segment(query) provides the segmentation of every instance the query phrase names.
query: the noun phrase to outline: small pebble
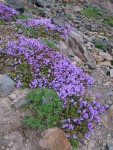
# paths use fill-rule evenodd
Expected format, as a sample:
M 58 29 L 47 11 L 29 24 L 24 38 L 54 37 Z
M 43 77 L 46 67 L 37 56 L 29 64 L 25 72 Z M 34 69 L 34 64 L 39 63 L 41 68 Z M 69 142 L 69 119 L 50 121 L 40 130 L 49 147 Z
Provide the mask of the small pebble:
M 12 147 L 13 143 L 14 144 L 13 140 L 12 142 L 8 144 L 8 147 Z
M 22 34 L 23 33 L 22 29 L 19 29 L 18 32 L 18 34 Z
M 106 102 L 107 103 L 105 104 L 112 105 L 113 102 L 111 100 L 107 100 Z
M 102 145 L 101 150 L 105 150 L 105 146 L 103 146 Z
M 3 146 L 0 148 L 3 150 L 6 148 Z
M 8 97 L 12 100 L 16 99 L 16 95 L 14 94 L 12 94 Z
M 86 141 L 88 140 L 84 140 L 83 144 L 86 146 L 88 142 Z
M 104 143 L 101 145 L 105 147 L 106 145 L 106 143 Z

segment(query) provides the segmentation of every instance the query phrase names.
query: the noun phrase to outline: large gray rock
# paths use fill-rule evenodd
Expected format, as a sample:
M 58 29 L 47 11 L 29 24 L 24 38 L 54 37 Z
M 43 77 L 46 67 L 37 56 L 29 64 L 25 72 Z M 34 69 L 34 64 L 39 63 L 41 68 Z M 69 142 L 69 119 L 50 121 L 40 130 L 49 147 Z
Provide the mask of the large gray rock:
M 108 53 L 103 52 L 99 52 L 99 55 L 103 57 L 102 58 L 109 61 L 113 60 L 112 56 Z
M 35 0 L 35 5 L 39 7 L 44 7 L 42 8 L 46 7 L 50 7 L 51 6 L 50 3 L 44 0 Z
M 0 97 L 5 97 L 11 93 L 14 89 L 15 85 L 15 83 L 11 78 L 6 75 L 0 75 Z
M 23 1 L 24 0 L 15 0 L 17 1 L 13 0 L 7 0 L 7 5 L 8 5 L 13 8 L 20 12 L 21 13 L 23 13 L 25 9 L 24 6 L 27 2 L 27 0 Z
M 84 42 L 83 35 L 81 32 L 77 31 L 76 32 L 72 31 L 69 33 L 68 39 L 67 37 L 66 42 L 67 46 L 68 44 L 68 49 L 72 49 L 75 54 L 82 60 L 87 64 L 88 64 L 88 65 L 91 69 L 95 69 L 96 67 L 96 60 L 95 62 L 94 58 L 89 51 L 86 46 Z M 79 57 L 78 55 L 79 52 Z M 78 48 L 78 52 L 77 50 Z
M 64 16 L 60 15 L 58 16 L 53 16 L 51 20 L 53 24 L 54 23 L 56 25 L 61 26 L 65 26 L 65 20 Z
M 113 150 L 113 145 L 109 144 L 106 145 L 107 150 Z

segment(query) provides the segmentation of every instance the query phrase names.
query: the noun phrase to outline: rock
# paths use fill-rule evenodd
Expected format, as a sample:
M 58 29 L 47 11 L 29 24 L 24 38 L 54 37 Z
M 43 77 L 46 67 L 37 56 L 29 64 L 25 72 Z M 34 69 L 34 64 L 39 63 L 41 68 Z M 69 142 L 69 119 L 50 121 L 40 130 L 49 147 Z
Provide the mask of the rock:
M 112 77 L 113 79 L 113 69 L 111 69 L 110 72 L 110 77 Z
M 72 148 L 70 142 L 67 140 L 65 132 L 64 132 L 60 129 L 58 127 L 54 127 L 54 128 L 49 129 L 44 132 L 46 133 L 43 133 L 42 138 L 41 140 L 40 138 L 39 144 L 41 148 L 51 150 L 72 150 Z
M 101 145 L 105 147 L 106 145 L 106 143 L 104 143 Z
M 60 40 L 58 45 L 62 52 L 63 51 L 67 49 L 67 48 L 66 44 L 62 41 L 61 42 Z
M 24 5 L 26 5 L 28 1 L 29 0 L 15 0 L 17 1 L 13 0 L 5 0 L 9 3 L 13 3 L 11 4 L 18 3 Z
M 20 100 L 14 103 L 14 107 L 17 109 L 22 106 L 30 102 L 30 100 L 24 99 L 20 99 Z
M 25 10 L 24 5 L 23 5 L 21 0 L 17 0 L 15 3 L 15 0 L 7 0 L 7 5 L 8 5 L 13 8 L 20 12 L 20 13 L 24 13 Z
M 74 40 L 78 43 L 84 43 L 83 37 L 82 33 L 81 35 L 79 31 L 79 33 L 72 31 L 69 33 L 69 36 L 74 39 L 76 39 Z
M 107 128 L 109 128 L 107 129 L 111 132 L 113 132 L 113 105 L 111 105 L 107 111 L 106 109 L 106 112 L 102 115 L 101 119 L 101 123 Z
M 88 143 L 88 141 L 86 140 L 84 140 L 83 144 L 86 146 Z
M 99 55 L 103 57 L 103 59 L 110 61 L 113 60 L 112 56 L 110 54 L 103 52 L 99 52 Z
M 74 13 L 79 12 L 81 12 L 83 9 L 82 8 L 78 6 L 74 6 L 72 9 L 72 10 Z
M 99 55 L 95 57 L 97 58 L 96 59 L 98 63 L 100 63 L 104 61 L 103 57 Z
M 111 91 L 106 94 L 109 96 L 113 96 L 113 91 Z
M 47 17 L 45 16 L 49 13 L 46 14 L 46 9 L 40 7 L 36 7 L 38 8 L 38 14 L 43 17 Z
M 12 140 L 8 145 L 8 147 L 12 147 L 12 146 L 14 143 Z
M 106 149 L 109 150 L 113 150 L 113 145 L 109 144 L 106 144 Z
M 74 59 L 79 65 L 82 63 L 82 62 L 75 54 Z
M 45 7 L 50 7 L 51 6 L 50 3 L 46 2 L 48 1 L 42 0 L 35 0 L 35 4 L 36 6 L 44 8 Z
M 83 35 L 84 40 L 86 40 L 86 42 L 92 42 L 92 41 L 91 37 L 87 36 L 88 35 Z
M 16 94 L 12 94 L 8 97 L 12 100 L 16 99 L 17 95 L 16 97 Z
M 102 66 L 106 66 L 111 67 L 111 62 L 109 61 L 106 61 L 102 62 L 98 65 Z
M 77 57 L 70 48 L 68 51 L 68 55 L 72 57 L 75 57 L 74 60 L 76 60 L 76 57 Z
M 65 20 L 63 15 L 59 15 L 61 16 L 53 16 L 51 20 L 53 24 L 60 26 L 65 26 Z
M 22 34 L 23 33 L 22 29 L 19 28 L 18 30 L 18 34 Z
M 13 91 L 15 87 L 15 83 L 14 82 L 9 76 L 5 75 L 0 75 L 0 97 L 6 97 L 7 96 Z
M 77 32 L 71 31 L 69 34 L 69 35 L 66 41 L 67 44 L 69 49 L 72 49 L 76 56 L 78 56 L 76 53 L 76 49 L 77 45 L 79 49 L 79 54 L 81 52 L 84 56 L 84 58 L 83 59 L 80 57 L 79 57 L 82 61 L 84 59 L 84 60 L 88 66 L 92 69 L 95 69 L 96 67 L 96 62 L 93 57 L 92 55 L 86 47 L 85 43 L 84 42 L 82 33 L 78 31 Z
M 111 101 L 110 99 L 106 101 L 106 104 L 111 105 L 113 104 L 112 99 Z

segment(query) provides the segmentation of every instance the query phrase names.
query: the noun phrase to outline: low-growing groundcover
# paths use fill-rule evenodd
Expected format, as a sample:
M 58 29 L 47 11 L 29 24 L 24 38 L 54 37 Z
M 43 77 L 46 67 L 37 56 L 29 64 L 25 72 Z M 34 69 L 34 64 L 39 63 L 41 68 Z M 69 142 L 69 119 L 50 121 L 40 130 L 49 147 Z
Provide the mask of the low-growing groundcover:
M 36 90 L 32 96 L 28 96 L 28 98 L 31 98 L 33 102 L 32 101 L 31 107 L 33 111 L 31 116 L 28 116 L 27 120 L 25 120 L 26 124 L 32 127 L 36 127 L 43 128 L 47 122 L 48 118 L 51 120 L 51 125 L 48 120 L 48 124 L 46 127 L 58 126 L 62 128 L 66 132 L 68 137 L 73 145 L 76 146 L 77 140 L 82 138 L 82 136 L 90 136 L 90 134 L 93 130 L 95 121 L 97 124 L 100 120 L 99 115 L 104 112 L 104 111 L 107 106 L 103 105 L 96 101 L 100 95 L 96 95 L 96 99 L 88 101 L 90 100 L 87 97 L 86 88 L 90 88 L 90 87 L 94 82 L 93 78 L 87 74 L 83 72 L 83 70 L 79 68 L 72 64 L 70 60 L 60 52 L 56 51 L 53 49 L 48 47 L 44 44 L 39 42 L 38 40 L 21 36 L 18 41 L 9 42 L 4 49 L 0 50 L 0 55 L 5 58 L 4 67 L 9 64 L 13 67 L 13 71 L 9 75 L 15 80 L 17 87 L 21 87 L 21 86 L 25 87 L 27 86 L 31 88 L 43 87 L 47 87 L 53 89 L 53 90 L 49 92 L 51 94 L 47 94 L 49 90 L 47 89 L 40 94 L 40 89 Z M 53 96 L 54 90 L 57 94 L 56 98 L 52 101 L 53 100 L 49 100 L 55 96 Z M 43 117 L 43 111 L 48 114 Z M 57 114 L 61 114 L 59 116 L 57 119 Z M 55 110 L 55 112 L 51 112 L 51 110 Z M 54 113 L 54 117 L 52 119 L 51 115 L 53 116 Z M 49 111 L 49 105 L 51 106 Z M 43 101 L 45 97 L 45 102 Z M 48 106 L 47 108 L 46 103 Z M 40 114 L 39 112 L 40 109 Z
M 27 98 L 31 100 L 30 107 L 31 112 L 29 116 L 23 121 L 25 125 L 33 128 L 38 127 L 39 129 L 43 129 L 55 126 L 62 128 L 66 133 L 66 135 L 69 139 L 74 147 L 76 147 L 78 140 L 85 136 L 90 136 L 90 134 L 94 128 L 94 124 L 100 121 L 99 115 L 105 111 L 106 105 L 101 105 L 97 100 L 101 94 L 96 95 L 94 100 L 90 99 L 90 101 L 86 91 L 94 82 L 93 78 L 87 74 L 83 72 L 81 68 L 76 67 L 70 60 L 70 59 L 63 55 L 61 52 L 57 51 L 51 47 L 51 48 L 36 39 L 32 38 L 27 38 L 21 35 L 17 41 L 10 42 L 2 49 L 0 49 L 0 64 L 1 69 L 7 67 L 11 67 L 11 71 L 9 71 L 9 74 L 16 83 L 16 87 L 22 87 L 39 88 L 34 90 L 28 94 Z M 47 20 L 43 18 L 39 18 L 35 20 L 30 19 L 30 25 L 41 25 L 47 30 L 52 30 L 56 32 L 60 31 L 61 36 L 67 34 L 69 30 L 68 29 L 64 30 L 64 28 L 59 28 L 52 24 L 51 24 L 50 20 Z M 2 7 L 2 12 L 0 9 L 0 19 L 4 20 L 8 18 L 7 10 L 10 8 L 4 7 L 0 4 L 0 7 Z M 15 13 L 14 14 L 12 10 L 10 13 L 12 17 Z M 4 15 L 7 17 L 3 18 L 3 16 Z
M 73 27 L 69 24 L 66 23 L 64 28 L 64 26 L 59 26 L 52 23 L 51 19 L 47 19 L 42 17 L 37 17 L 35 18 L 29 18 L 25 20 L 19 19 L 21 20 L 17 20 L 17 26 L 18 30 L 20 28 L 22 29 L 24 34 L 28 37 L 35 38 L 40 37 L 47 38 L 45 37 L 50 37 L 54 39 L 54 40 L 56 39 L 57 41 L 67 36 L 70 30 L 73 30 Z
M 31 103 L 27 104 L 27 109 L 31 110 L 30 111 L 29 115 L 24 118 L 23 123 L 24 127 L 38 128 L 39 130 L 43 130 L 49 128 L 55 127 L 55 126 L 59 127 L 64 130 L 67 134 L 66 135 L 74 148 L 76 148 L 78 145 L 79 140 L 83 138 L 83 136 L 90 136 L 90 132 L 93 131 L 95 122 L 99 122 L 100 117 L 96 114 L 101 114 L 104 110 L 104 108 L 99 102 L 95 101 L 99 98 L 100 95 L 96 95 L 95 99 L 90 102 L 87 101 L 87 98 L 84 100 L 75 96 L 72 100 L 68 100 L 68 106 L 70 107 L 66 108 L 66 109 L 62 107 L 63 103 L 63 101 L 59 98 L 57 94 L 53 89 L 47 88 L 38 88 L 29 92 L 26 98 L 31 101 L 29 102 Z M 90 117 L 95 113 L 94 117 Z M 93 120 L 93 122 L 90 121 Z
M 93 21 L 97 21 L 97 22 L 102 24 L 100 25 L 105 25 L 111 27 L 113 27 L 113 15 L 108 13 L 108 12 L 103 9 L 102 9 L 98 7 L 89 5 L 85 5 L 84 8 L 83 16 L 84 15 L 87 17 L 92 19 Z

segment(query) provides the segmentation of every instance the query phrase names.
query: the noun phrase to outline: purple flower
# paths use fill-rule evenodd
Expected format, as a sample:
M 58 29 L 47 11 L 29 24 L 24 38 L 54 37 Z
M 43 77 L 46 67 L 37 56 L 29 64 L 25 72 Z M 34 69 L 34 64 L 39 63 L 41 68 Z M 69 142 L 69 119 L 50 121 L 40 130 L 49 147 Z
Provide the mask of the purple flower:
M 97 121 L 95 122 L 100 122 L 100 117 L 96 115 L 95 114 L 94 119 Z
M 90 118 L 89 117 L 87 113 L 84 113 L 83 116 L 83 118 L 88 119 L 86 118 Z
M 21 87 L 22 84 L 21 83 L 19 80 L 16 80 L 16 86 L 17 88 Z
M 72 120 L 74 121 L 72 122 L 77 122 L 78 120 L 78 118 L 76 118 Z
M 70 118 L 69 119 L 68 117 L 67 122 L 70 123 Z
M 53 99 L 53 97 L 50 97 L 49 100 L 52 101 Z
M 93 121 L 97 122 L 101 121 L 99 115 L 104 112 L 105 108 L 105 106 L 101 106 L 101 104 L 95 100 L 91 102 L 85 100 L 84 96 L 86 93 L 86 87 L 90 87 L 94 81 L 92 77 L 85 73 L 84 73 L 82 69 L 75 66 L 70 60 L 70 59 L 65 56 L 60 52 L 57 52 L 53 49 L 48 47 L 44 44 L 40 42 L 36 39 L 31 38 L 27 38 L 23 36 L 22 36 L 16 41 L 8 42 L 8 43 L 4 49 L 0 50 L 0 54 L 4 54 L 8 56 L 9 61 L 13 61 L 12 65 L 15 69 L 15 73 L 17 73 L 15 79 L 15 81 L 17 85 L 17 87 L 20 87 L 23 83 L 23 78 L 25 81 L 24 83 L 27 83 L 30 88 L 45 87 L 51 88 L 55 90 L 57 94 L 62 101 L 63 105 L 62 105 L 64 113 L 63 115 L 66 117 L 61 120 L 62 126 L 63 130 L 64 129 L 73 136 L 74 139 L 77 136 L 72 134 L 77 132 L 71 130 L 75 130 L 78 126 L 82 127 L 82 126 L 85 121 L 88 131 L 91 131 L 93 128 Z M 36 25 L 43 25 L 46 29 L 51 28 L 49 29 L 54 29 L 54 25 L 47 24 L 52 22 L 48 19 L 46 20 L 42 18 L 40 18 L 36 20 L 32 19 L 27 21 L 27 24 L 29 21 L 29 25 L 33 27 Z M 18 70 L 18 65 L 22 65 L 24 64 L 25 66 L 25 71 L 21 70 L 22 69 Z M 46 103 L 49 101 L 44 99 L 43 98 L 43 102 Z M 88 132 L 87 131 L 86 135 L 89 136 L 90 132 Z M 51 96 L 49 100 L 53 100 Z M 98 95 L 95 97 L 97 98 L 100 96 Z M 28 70 L 26 74 L 26 69 L 28 69 Z M 70 112 L 70 111 L 72 107 L 72 112 Z M 66 134 L 69 136 L 70 138 L 70 134 Z M 65 115 L 65 111 L 67 112 Z M 75 114 L 75 118 L 73 117 Z
M 66 128 L 69 127 L 69 124 L 64 124 L 63 123 L 62 128 Z
M 104 105 L 105 109 L 109 108 L 110 107 L 106 104 Z
M 74 102 L 73 105 L 74 106 L 78 103 L 76 102 Z
M 92 129 L 93 127 L 92 123 L 88 123 L 87 126 L 88 129 Z
M 65 119 L 60 121 L 63 123 L 67 122 L 67 119 Z
M 74 101 L 74 99 L 72 99 L 68 102 L 73 103 Z
M 98 102 L 96 100 L 92 100 L 92 104 L 96 104 Z
M 69 138 L 70 136 L 70 134 L 66 134 L 66 137 Z
M 90 137 L 90 132 L 88 132 L 83 135 L 86 137 Z
M 78 137 L 74 134 L 72 134 L 72 138 L 75 139 Z
M 96 93 L 98 94 L 95 95 L 96 99 L 100 98 L 101 94 Z
M 74 126 L 71 124 L 70 123 L 68 129 L 71 130 L 73 130 Z

